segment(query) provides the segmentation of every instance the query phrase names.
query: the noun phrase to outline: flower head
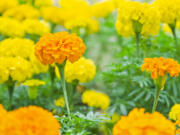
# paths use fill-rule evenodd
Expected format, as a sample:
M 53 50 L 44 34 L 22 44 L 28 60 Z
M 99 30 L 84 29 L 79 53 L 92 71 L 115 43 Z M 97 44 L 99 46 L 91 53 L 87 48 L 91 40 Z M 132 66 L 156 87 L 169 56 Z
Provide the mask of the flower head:
M 27 20 L 23 21 L 24 28 L 26 33 L 32 35 L 34 35 L 41 36 L 50 32 L 50 28 L 49 24 L 42 20 L 41 21 L 36 19 L 25 19 Z
M 158 11 L 155 7 L 151 5 L 146 3 L 142 3 L 134 1 L 126 1 L 128 2 L 123 2 L 118 11 L 118 15 L 116 23 L 116 27 L 119 34 L 126 37 L 131 36 L 137 33 L 138 33 L 146 37 L 150 35 L 155 35 L 159 32 L 160 24 L 160 16 Z
M 144 63 L 141 67 L 141 70 L 144 71 L 151 72 L 151 77 L 154 79 L 158 78 L 159 76 L 162 77 L 169 73 L 171 77 L 177 77 L 179 75 L 180 71 L 180 66 L 177 61 L 174 60 L 170 58 L 166 58 L 168 59 L 162 57 L 158 58 L 154 57 L 156 58 L 146 58 L 144 59 Z
M 0 73 L 0 78 L 1 76 L 0 81 L 1 83 L 6 82 L 9 78 L 9 77 L 13 78 L 11 79 L 15 81 L 21 82 L 28 78 L 32 76 L 32 68 L 30 62 L 29 62 L 26 60 L 20 57 L 0 57 L 0 69 L 2 69 Z
M 110 103 L 110 100 L 108 96 L 108 95 L 105 94 L 94 90 L 86 90 L 82 95 L 82 102 L 86 104 L 91 107 L 102 108 L 100 109 L 105 110 L 109 107 Z
M 50 64 L 55 63 L 62 64 L 66 59 L 72 62 L 74 62 L 78 60 L 82 55 L 84 52 L 86 47 L 85 46 L 81 38 L 80 38 L 74 34 L 70 34 L 67 32 L 60 32 L 53 34 L 49 34 L 45 35 L 42 37 L 40 39 L 37 43 L 35 47 L 35 54 L 39 61 L 44 64 Z
M 67 82 L 72 82 L 74 80 L 78 80 L 83 83 L 87 82 L 91 80 L 92 80 L 95 75 L 96 71 L 96 67 L 93 61 L 89 59 L 84 59 L 86 58 L 81 57 L 79 60 L 73 63 L 72 63 L 68 61 L 66 62 L 65 69 L 65 78 Z
M 153 4 L 158 7 L 159 12 L 160 10 L 161 18 L 161 22 L 169 24 L 173 24 L 176 22 L 174 21 L 180 20 L 180 1 L 178 0 L 155 0 L 155 2 Z
M 144 112 L 144 109 L 139 109 L 135 108 L 130 112 L 128 116 L 123 116 L 115 125 L 113 129 L 113 135 L 175 135 L 175 127 L 174 123 L 173 123 L 167 119 L 161 114 L 158 112 L 154 112 L 153 114 L 147 113 Z
M 59 97 L 58 99 L 54 101 L 54 104 L 59 107 L 64 107 L 65 106 L 65 102 L 64 97 Z
M 171 109 L 169 113 L 169 118 L 176 121 L 180 115 L 180 104 L 175 104 Z

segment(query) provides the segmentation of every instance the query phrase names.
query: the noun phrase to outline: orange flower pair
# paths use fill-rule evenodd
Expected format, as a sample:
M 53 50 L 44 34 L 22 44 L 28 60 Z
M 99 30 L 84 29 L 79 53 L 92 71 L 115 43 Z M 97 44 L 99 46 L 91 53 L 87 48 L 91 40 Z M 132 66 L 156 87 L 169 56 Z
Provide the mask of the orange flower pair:
M 59 33 L 51 34 L 52 33 L 47 34 L 40 38 L 35 47 L 35 54 L 39 61 L 44 64 L 49 64 L 56 63 L 61 64 L 67 59 L 72 62 L 74 62 L 78 60 L 82 55 L 84 52 L 86 48 L 81 38 L 77 36 L 74 34 L 70 34 L 67 32 L 57 32 Z
M 180 71 L 180 66 L 177 61 L 174 60 L 170 58 L 165 59 L 167 58 L 159 57 L 161 58 L 145 58 L 144 63 L 141 67 L 141 70 L 144 71 L 151 72 L 151 75 L 152 79 L 157 79 L 159 76 L 162 77 L 167 74 L 169 73 L 171 77 L 177 77 L 179 75 Z
M 60 131 L 60 125 L 58 122 L 51 113 L 39 107 L 33 106 L 26 107 L 18 109 L 17 110 L 8 112 L 0 105 L 0 134 L 3 135 L 60 135 L 59 129 Z

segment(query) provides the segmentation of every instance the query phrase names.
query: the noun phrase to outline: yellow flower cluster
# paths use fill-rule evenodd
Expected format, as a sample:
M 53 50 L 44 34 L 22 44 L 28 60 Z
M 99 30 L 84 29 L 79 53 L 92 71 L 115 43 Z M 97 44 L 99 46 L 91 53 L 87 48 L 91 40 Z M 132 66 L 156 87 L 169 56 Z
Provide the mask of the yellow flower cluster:
M 1 0 L 0 3 L 0 14 L 7 10 L 8 9 L 12 8 L 18 5 L 18 0 Z
M 178 0 L 155 0 L 155 2 L 153 4 L 158 7 L 159 10 L 161 15 L 161 21 L 164 23 L 170 24 L 174 24 L 176 20 L 177 21 L 180 20 L 180 1 Z
M 31 63 L 24 59 L 20 57 L 0 57 L 0 83 L 2 83 L 6 82 L 11 76 L 12 80 L 16 81 L 21 82 L 28 78 L 32 76 L 32 68 Z
M 85 105 L 86 104 L 91 107 L 102 108 L 100 109 L 105 110 L 109 107 L 110 103 L 110 97 L 109 99 L 108 95 L 105 94 L 94 90 L 86 90 L 82 95 L 82 101 Z
M 38 10 L 34 8 L 28 4 L 23 4 L 25 5 L 20 5 L 10 9 L 5 12 L 4 12 L 3 16 L 16 18 L 16 19 L 20 20 L 29 19 L 35 19 L 39 18 L 40 15 L 39 10 Z
M 161 114 L 158 112 L 154 112 L 153 114 L 147 113 L 144 112 L 144 109 L 138 109 L 136 108 L 130 112 L 128 116 L 123 116 L 115 125 L 113 129 L 113 135 L 175 135 L 175 131 L 176 129 L 174 123 L 173 123 L 167 119 Z
M 42 20 L 32 19 L 25 19 L 27 20 L 23 21 L 24 28 L 26 33 L 32 35 L 34 35 L 41 36 L 50 32 L 50 27 L 48 23 Z
M 81 57 L 79 60 L 73 63 L 72 63 L 69 61 L 66 62 L 65 69 L 65 78 L 67 82 L 72 82 L 73 80 L 77 80 L 83 83 L 88 82 L 91 80 L 92 80 L 96 73 L 96 67 L 93 61 L 89 59 L 84 59 L 86 58 Z
M 0 28 L 0 34 L 6 37 L 23 37 L 25 34 L 24 28 L 23 28 L 21 23 L 17 20 L 12 18 L 2 17 L 0 17 L 0 25 L 1 23 Z
M 118 11 L 118 15 L 116 23 L 116 27 L 119 34 L 126 37 L 131 36 L 135 34 L 140 34 L 144 36 L 155 35 L 159 32 L 160 22 L 160 15 L 157 9 L 151 4 L 143 3 L 132 1 L 128 1 L 122 3 Z
M 7 57 L 18 57 L 18 56 L 28 60 L 31 64 L 32 65 L 31 67 L 33 71 L 34 74 L 45 72 L 48 70 L 48 66 L 42 65 L 36 58 L 34 54 L 34 46 L 35 48 L 34 42 L 28 39 L 20 38 L 8 38 L 10 39 L 6 39 L 0 42 L 0 56 Z
M 115 2 L 112 0 L 105 0 L 107 1 L 103 1 L 95 3 L 92 5 L 92 15 L 98 18 L 102 17 L 106 17 L 110 14 L 112 13 L 115 8 Z
M 176 121 L 180 116 L 180 104 L 175 104 L 171 109 L 169 113 L 169 118 Z

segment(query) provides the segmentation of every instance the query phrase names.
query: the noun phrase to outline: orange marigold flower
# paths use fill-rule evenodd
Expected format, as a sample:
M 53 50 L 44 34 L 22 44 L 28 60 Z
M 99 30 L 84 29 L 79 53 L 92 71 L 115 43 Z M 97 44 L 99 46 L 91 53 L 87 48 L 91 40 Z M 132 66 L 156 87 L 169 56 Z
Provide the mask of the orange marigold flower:
M 60 135 L 59 129 L 60 131 L 60 126 L 59 122 L 55 119 L 51 112 L 49 112 L 46 110 L 45 110 L 42 108 L 34 106 L 25 107 L 15 110 L 16 111 L 6 112 L 0 105 L 0 134 L 5 135 Z
M 158 58 L 154 57 L 156 58 L 146 58 L 144 59 L 144 63 L 141 67 L 141 70 L 144 71 L 151 72 L 151 77 L 154 79 L 158 78 L 159 76 L 161 77 L 167 74 L 168 73 L 169 73 L 171 77 L 177 77 L 179 75 L 180 71 L 180 66 L 177 61 L 173 60 L 175 59 L 167 58 L 167 59 L 162 57 Z
M 72 62 L 74 62 L 78 60 L 82 55 L 84 52 L 86 48 L 81 38 L 77 36 L 74 34 L 70 34 L 67 32 L 57 32 L 59 33 L 52 34 L 50 33 L 43 36 L 40 39 L 37 43 L 35 47 L 35 54 L 41 63 L 45 64 L 49 64 L 56 63 L 61 64 L 67 59 Z
M 138 109 L 136 108 L 130 112 L 128 116 L 122 116 L 120 120 L 116 123 L 113 129 L 113 135 L 175 135 L 176 128 L 174 123 L 167 119 L 161 114 L 159 112 L 155 112 L 152 114 L 143 112 L 146 110 L 142 109 Z

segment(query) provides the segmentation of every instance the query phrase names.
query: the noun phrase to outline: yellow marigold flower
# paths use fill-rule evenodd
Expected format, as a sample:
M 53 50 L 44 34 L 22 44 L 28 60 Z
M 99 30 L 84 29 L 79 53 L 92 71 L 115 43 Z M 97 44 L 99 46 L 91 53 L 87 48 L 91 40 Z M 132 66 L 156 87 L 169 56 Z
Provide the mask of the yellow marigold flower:
M 0 72 L 1 75 L 0 76 L 1 78 L 4 74 L 5 76 L 6 77 L 0 79 L 2 84 L 2 80 L 4 81 L 4 82 L 8 80 L 10 76 L 12 79 L 12 80 L 16 81 L 21 82 L 32 76 L 32 68 L 30 62 L 29 62 L 26 60 L 20 57 L 0 57 L 0 67 L 5 67 L 2 69 L 4 70 Z
M 84 52 L 86 47 L 85 46 L 81 38 L 80 38 L 74 34 L 70 34 L 67 32 L 60 32 L 53 34 L 49 34 L 45 35 L 42 37 L 40 39 L 37 43 L 35 47 L 35 54 L 39 61 L 44 64 L 50 64 L 55 63 L 62 64 L 66 59 L 72 62 L 74 62 L 78 60 L 82 55 Z
M 59 97 L 58 99 L 54 101 L 54 104 L 59 107 L 64 107 L 65 106 L 65 102 L 64 97 Z
M 158 112 L 154 112 L 153 114 L 147 113 L 144 112 L 144 109 L 139 109 L 135 108 L 130 112 L 128 116 L 123 116 L 115 125 L 113 129 L 113 135 L 175 135 L 175 131 L 176 129 L 174 123 L 173 123 L 167 119 L 161 114 Z
M 126 1 L 128 2 L 123 2 L 118 11 L 118 15 L 116 23 L 116 27 L 119 34 L 126 37 L 131 36 L 135 34 L 139 33 L 144 36 L 155 35 L 159 32 L 160 22 L 160 16 L 158 10 L 152 5 L 146 3 L 142 3 L 133 1 Z
M 41 36 L 50 32 L 50 25 L 46 22 L 42 20 L 32 19 L 25 19 L 27 20 L 23 21 L 23 23 L 25 30 L 26 33 L 32 35 Z
M 25 58 L 29 58 L 31 55 L 34 49 L 34 42 L 31 40 L 23 38 L 10 38 L 6 39 L 0 42 L 0 56 L 9 56 L 14 57 L 19 56 Z
M 169 113 L 169 118 L 176 121 L 180 115 L 180 104 L 175 104 L 171 109 Z
M 100 109 L 105 110 L 109 107 L 110 103 L 110 97 L 109 99 L 108 95 L 105 94 L 94 90 L 86 90 L 82 95 L 82 101 L 85 105 L 86 104 L 91 107 L 102 108 Z
M 25 135 L 29 134 L 36 135 L 60 135 L 59 129 L 60 131 L 60 125 L 59 123 L 52 114 L 52 113 L 47 111 L 42 108 L 34 106 L 30 106 L 28 107 L 23 107 L 13 111 L 9 112 L 6 113 L 3 109 L 4 108 L 0 107 L 0 112 L 3 111 L 3 115 L 0 115 L 0 120 L 1 118 L 0 125 L 0 133 L 3 135 Z
M 1 23 L 0 28 L 0 34 L 6 37 L 23 37 L 25 34 L 24 28 L 21 23 L 17 20 L 12 18 L 2 17 L 0 17 L 0 25 Z
M 96 73 L 96 67 L 93 61 L 89 59 L 84 59 L 86 58 L 81 57 L 79 60 L 73 63 L 72 63 L 69 61 L 66 62 L 65 69 L 65 78 L 67 82 L 72 82 L 73 80 L 77 80 L 83 83 L 88 82 L 93 79 Z
M 12 8 L 18 5 L 18 0 L 1 0 L 0 5 L 0 13 L 2 13 L 8 9 Z
M 66 19 L 69 18 L 67 19 L 71 18 L 71 17 L 68 12 L 68 11 L 61 8 L 56 7 L 52 6 L 48 7 L 45 7 L 41 8 L 41 15 L 43 18 L 44 19 L 47 21 L 49 21 L 55 24 L 58 24 L 63 25 Z
M 111 14 L 115 8 L 115 4 L 114 0 L 107 0 L 99 2 L 93 4 L 92 7 L 92 15 L 98 18 L 103 17 L 105 17 Z
M 170 24 L 174 24 L 176 22 L 174 21 L 180 20 L 180 1 L 178 0 L 155 0 L 155 2 L 153 4 L 158 7 L 159 10 L 161 15 L 161 21 L 164 23 Z
M 23 4 L 25 5 L 20 5 L 10 9 L 5 12 L 4 12 L 3 16 L 13 17 L 19 20 L 30 19 L 35 19 L 39 18 L 40 14 L 39 11 L 28 4 Z
M 34 79 L 30 79 L 32 80 L 27 80 L 22 84 L 30 87 L 36 86 L 43 85 L 45 85 L 45 82 L 40 80 Z
M 146 58 L 144 59 L 144 63 L 141 67 L 141 70 L 144 71 L 151 72 L 151 77 L 154 79 L 158 78 L 159 76 L 162 77 L 169 73 L 171 77 L 177 77 L 179 75 L 180 71 L 180 66 L 177 61 L 174 60 L 170 58 L 167 59 L 162 57 L 158 58 L 154 57 L 156 58 Z

